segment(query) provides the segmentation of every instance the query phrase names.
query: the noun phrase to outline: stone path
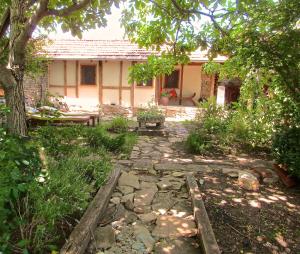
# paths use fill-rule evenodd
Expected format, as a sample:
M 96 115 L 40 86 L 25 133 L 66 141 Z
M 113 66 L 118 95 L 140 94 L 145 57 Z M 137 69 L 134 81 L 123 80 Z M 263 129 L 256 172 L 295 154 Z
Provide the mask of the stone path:
M 156 137 L 140 136 L 137 144 L 133 149 L 130 160 L 121 160 L 116 163 L 124 170 L 118 181 L 118 185 L 112 196 L 106 213 L 100 223 L 88 248 L 87 253 L 110 254 L 140 254 L 153 253 L 166 254 L 201 253 L 196 236 L 197 231 L 193 216 L 191 200 L 186 188 L 184 175 L 189 172 L 221 170 L 225 173 L 239 172 L 242 166 L 246 165 L 245 161 L 234 158 L 230 159 L 226 162 L 222 160 L 208 161 L 201 157 L 187 154 L 176 143 L 186 139 L 188 132 L 181 123 L 166 122 L 166 127 L 169 132 L 169 137 Z

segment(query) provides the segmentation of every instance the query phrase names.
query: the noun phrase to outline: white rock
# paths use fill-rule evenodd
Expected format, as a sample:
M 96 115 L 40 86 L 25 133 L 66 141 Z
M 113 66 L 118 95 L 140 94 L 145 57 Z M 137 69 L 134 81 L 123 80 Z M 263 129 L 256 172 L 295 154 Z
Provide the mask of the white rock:
M 240 172 L 239 175 L 238 180 L 238 184 L 243 188 L 247 190 L 256 191 L 259 189 L 259 182 L 257 178 L 252 174 L 248 172 Z

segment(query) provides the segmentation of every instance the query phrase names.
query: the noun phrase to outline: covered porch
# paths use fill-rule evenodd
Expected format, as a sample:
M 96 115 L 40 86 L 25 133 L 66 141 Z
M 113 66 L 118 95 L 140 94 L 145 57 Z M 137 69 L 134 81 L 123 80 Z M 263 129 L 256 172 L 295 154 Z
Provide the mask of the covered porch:
M 177 106 L 192 107 L 197 105 L 197 103 L 207 99 L 212 96 L 217 96 L 217 77 L 214 75 L 208 75 L 203 72 L 203 63 L 198 63 L 194 62 L 186 65 L 181 65 L 177 66 L 173 72 L 169 75 L 163 75 L 156 78 L 156 84 L 155 99 L 158 105 L 167 106 Z M 166 101 L 167 96 L 167 104 Z

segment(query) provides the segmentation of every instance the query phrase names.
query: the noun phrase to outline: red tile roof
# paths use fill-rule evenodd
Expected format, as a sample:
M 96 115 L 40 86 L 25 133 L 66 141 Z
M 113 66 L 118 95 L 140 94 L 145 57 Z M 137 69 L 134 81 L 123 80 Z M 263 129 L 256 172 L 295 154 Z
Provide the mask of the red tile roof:
M 107 60 L 123 60 L 138 61 L 142 61 L 146 60 L 149 55 L 153 54 L 158 54 L 157 52 L 152 50 L 148 50 L 144 48 L 139 48 L 138 44 L 134 44 L 127 40 L 55 40 L 50 42 L 45 48 L 47 55 L 50 59 L 84 59 Z M 190 55 L 191 61 L 196 62 L 205 62 L 209 60 L 203 51 L 197 50 Z M 221 55 L 214 60 L 219 62 L 223 62 L 227 59 Z

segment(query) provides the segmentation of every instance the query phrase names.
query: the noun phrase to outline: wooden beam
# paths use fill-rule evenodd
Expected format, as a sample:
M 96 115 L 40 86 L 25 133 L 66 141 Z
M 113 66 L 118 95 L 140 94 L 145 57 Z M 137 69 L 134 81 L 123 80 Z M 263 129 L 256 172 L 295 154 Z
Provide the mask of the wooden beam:
M 182 103 L 182 98 L 183 84 L 183 76 L 184 66 L 182 63 L 181 67 L 180 78 L 180 90 L 179 105 L 183 104 Z
M 76 98 L 79 98 L 79 71 L 78 66 L 79 68 L 79 63 L 77 59 L 76 61 Z
M 112 172 L 107 178 L 108 180 L 98 191 L 96 195 L 81 218 L 79 222 L 71 233 L 68 239 L 60 251 L 60 254 L 81 254 L 85 253 L 85 251 L 98 224 L 100 219 L 104 214 L 112 194 L 117 184 L 121 171 L 119 168 L 115 168 Z
M 214 96 L 215 81 L 215 75 L 211 75 L 210 90 L 210 97 Z
M 119 80 L 119 105 L 123 104 L 122 103 L 122 83 L 123 67 L 123 61 L 120 61 L 120 65 Z
M 131 85 L 131 91 L 130 95 L 131 107 L 134 108 L 134 89 L 135 91 L 134 87 L 135 89 L 134 85 L 134 81 Z M 132 63 L 131 61 L 131 66 L 135 65 L 136 62 L 134 60 Z
M 101 106 L 103 103 L 103 62 L 101 61 L 99 61 L 99 96 L 98 94 L 99 98 L 99 102 Z
M 67 62 L 68 61 L 64 60 L 64 96 L 67 96 Z

